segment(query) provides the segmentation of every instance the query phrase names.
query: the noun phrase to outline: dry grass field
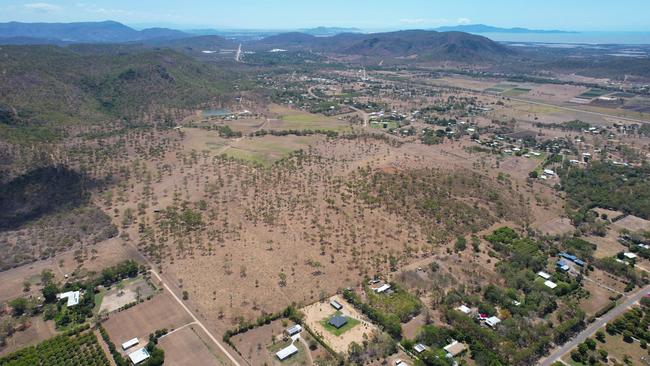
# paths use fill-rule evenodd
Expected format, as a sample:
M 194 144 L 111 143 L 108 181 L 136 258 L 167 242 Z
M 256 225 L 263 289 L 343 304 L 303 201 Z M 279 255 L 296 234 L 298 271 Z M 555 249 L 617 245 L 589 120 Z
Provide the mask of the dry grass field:
M 617 295 L 616 293 L 599 286 L 595 283 L 590 281 L 585 281 L 584 288 L 591 293 L 589 297 L 580 301 L 580 308 L 584 310 L 587 316 L 591 316 L 595 314 L 600 310 L 606 306 L 611 301 L 608 297 Z
M 148 336 L 155 331 L 164 328 L 171 330 L 192 322 L 191 318 L 175 301 L 169 294 L 163 293 L 154 297 L 150 300 L 120 312 L 112 314 L 103 324 L 111 339 L 115 344 L 119 344 L 133 338 L 138 338 L 145 341 L 148 340 Z
M 288 136 L 266 136 L 254 139 L 246 138 L 242 139 L 231 144 L 229 149 L 225 150 L 226 155 L 235 159 L 253 163 L 268 167 L 273 163 L 287 156 L 296 150 L 307 149 L 313 144 L 322 139 L 316 136 L 297 136 L 292 135 Z
M 619 230 L 623 230 L 624 229 L 629 231 L 629 232 L 650 231 L 650 221 L 631 215 L 629 215 L 624 218 L 613 223 L 612 227 Z
M 200 328 L 194 325 L 190 325 L 178 330 L 159 339 L 159 345 L 165 352 L 165 364 L 174 365 L 194 365 L 217 366 L 228 366 L 230 364 L 226 357 L 219 351 L 214 350 L 215 346 Z

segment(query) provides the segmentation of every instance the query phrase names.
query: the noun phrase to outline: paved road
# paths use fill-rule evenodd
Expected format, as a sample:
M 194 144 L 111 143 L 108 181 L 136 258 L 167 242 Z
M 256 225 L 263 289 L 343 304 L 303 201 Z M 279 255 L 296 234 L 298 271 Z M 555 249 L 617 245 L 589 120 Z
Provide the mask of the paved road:
M 548 357 L 540 361 L 538 365 L 541 366 L 550 366 L 555 362 L 559 361 L 562 356 L 570 351 L 595 333 L 599 329 L 609 322 L 620 316 L 643 297 L 650 292 L 650 284 L 629 297 L 622 303 L 598 319 L 584 330 L 567 343 L 557 349 Z

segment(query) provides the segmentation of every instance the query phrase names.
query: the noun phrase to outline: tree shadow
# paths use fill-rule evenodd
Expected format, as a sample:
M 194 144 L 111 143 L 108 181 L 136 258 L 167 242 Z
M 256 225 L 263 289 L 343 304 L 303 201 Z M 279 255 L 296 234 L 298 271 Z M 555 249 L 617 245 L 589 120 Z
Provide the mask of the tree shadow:
M 49 166 L 36 169 L 0 185 L 0 231 L 14 229 L 51 213 L 80 206 L 88 202 L 90 197 L 88 186 L 93 183 L 82 174 L 67 167 L 61 166 Z

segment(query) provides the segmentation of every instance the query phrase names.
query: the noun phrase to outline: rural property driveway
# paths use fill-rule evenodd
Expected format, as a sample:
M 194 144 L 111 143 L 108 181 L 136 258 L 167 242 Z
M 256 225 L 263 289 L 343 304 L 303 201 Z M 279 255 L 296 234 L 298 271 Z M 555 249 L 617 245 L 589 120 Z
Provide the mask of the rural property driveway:
M 538 363 L 539 366 L 550 366 L 555 362 L 559 361 L 562 356 L 567 353 L 592 335 L 599 329 L 609 322 L 620 316 L 629 308 L 637 302 L 650 291 L 650 284 L 629 297 L 622 303 L 602 316 L 580 333 L 562 346 L 558 348 L 549 356 Z

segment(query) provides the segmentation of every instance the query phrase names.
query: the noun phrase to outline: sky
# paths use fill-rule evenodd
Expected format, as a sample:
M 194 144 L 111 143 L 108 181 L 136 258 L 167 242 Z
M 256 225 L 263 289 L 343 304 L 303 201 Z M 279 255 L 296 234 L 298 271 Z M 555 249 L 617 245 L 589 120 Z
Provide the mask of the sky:
M 76 0 L 0 0 L 0 22 L 12 21 L 33 22 L 64 22 L 113 20 L 135 26 L 168 26 L 182 29 L 203 28 L 274 29 L 295 29 L 321 26 L 354 27 L 366 30 L 374 30 L 428 28 L 464 24 L 486 24 L 503 27 L 518 27 L 583 31 L 650 31 L 650 0 L 644 0 L 391 0 L 183 0 L 96 0 L 92 1 Z

